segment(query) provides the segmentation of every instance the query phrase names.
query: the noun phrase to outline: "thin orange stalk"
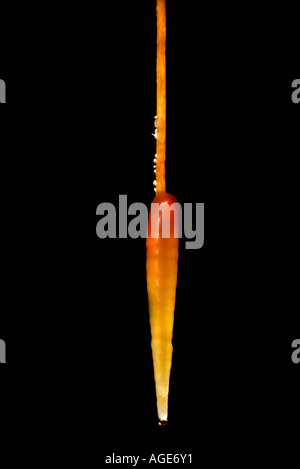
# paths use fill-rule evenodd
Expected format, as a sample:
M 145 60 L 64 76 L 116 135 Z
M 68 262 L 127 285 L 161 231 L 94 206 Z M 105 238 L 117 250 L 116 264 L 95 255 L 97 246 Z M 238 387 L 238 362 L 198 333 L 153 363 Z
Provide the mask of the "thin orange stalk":
M 157 128 L 156 136 L 157 140 L 156 145 L 156 193 L 166 192 L 165 175 L 166 136 L 166 13 L 165 0 L 157 0 L 157 59 L 156 68 L 157 90 L 157 103 L 156 130 Z

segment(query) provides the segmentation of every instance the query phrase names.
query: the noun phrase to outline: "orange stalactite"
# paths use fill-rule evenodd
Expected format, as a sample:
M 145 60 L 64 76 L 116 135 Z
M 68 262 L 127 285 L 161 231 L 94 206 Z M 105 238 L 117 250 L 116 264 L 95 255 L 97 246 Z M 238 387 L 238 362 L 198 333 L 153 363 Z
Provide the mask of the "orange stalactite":
M 174 233 L 178 233 L 178 208 L 171 206 L 178 201 L 173 195 L 166 193 L 165 170 L 166 142 L 166 15 L 165 0 L 157 0 L 157 104 L 156 129 L 155 136 L 157 140 L 156 147 L 156 170 L 156 195 L 152 204 L 149 217 L 147 245 L 147 284 L 151 333 L 151 342 L 159 423 L 163 425 L 168 419 L 168 407 L 169 385 L 173 350 L 172 341 L 177 279 L 179 239 Z M 163 224 L 167 218 L 170 224 L 170 237 L 163 237 Z M 155 212 L 153 204 L 157 204 L 159 210 Z
M 173 350 L 172 341 L 176 293 L 178 262 L 178 252 L 179 240 L 176 236 L 178 229 L 175 224 L 178 220 L 176 210 L 170 210 L 170 207 L 177 202 L 176 198 L 170 194 L 163 193 L 156 195 L 153 204 L 159 204 L 159 212 L 152 216 L 152 207 L 150 211 L 148 228 L 147 249 L 147 284 L 151 332 L 151 343 L 153 359 L 158 415 L 159 423 L 168 421 L 168 405 L 169 383 L 172 361 L 172 354 Z M 162 227 L 164 218 L 170 220 L 170 238 L 163 238 L 162 233 Z

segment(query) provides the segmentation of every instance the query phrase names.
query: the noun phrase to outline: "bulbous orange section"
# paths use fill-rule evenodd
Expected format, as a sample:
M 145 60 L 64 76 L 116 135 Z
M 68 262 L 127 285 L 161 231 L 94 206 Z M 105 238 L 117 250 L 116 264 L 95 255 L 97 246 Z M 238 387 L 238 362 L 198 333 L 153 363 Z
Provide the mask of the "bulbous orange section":
M 178 235 L 178 206 L 171 206 L 178 201 L 173 195 L 165 193 L 159 193 L 153 201 L 149 217 L 147 245 L 147 283 L 149 306 L 151 333 L 152 339 L 151 343 L 154 368 L 158 416 L 160 421 L 168 421 L 168 405 L 169 383 L 172 360 L 172 341 L 176 292 L 177 281 L 179 240 Z M 163 223 L 167 223 L 168 219 L 170 224 L 169 237 L 163 237 Z M 154 204 L 159 204 L 155 208 Z

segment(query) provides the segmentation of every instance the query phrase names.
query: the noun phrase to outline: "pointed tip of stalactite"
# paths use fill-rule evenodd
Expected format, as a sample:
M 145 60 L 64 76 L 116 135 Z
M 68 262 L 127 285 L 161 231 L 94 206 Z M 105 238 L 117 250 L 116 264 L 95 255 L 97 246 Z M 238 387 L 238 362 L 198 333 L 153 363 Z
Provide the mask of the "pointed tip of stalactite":
M 158 422 L 159 426 L 163 426 L 167 425 L 168 421 L 169 420 L 159 420 Z

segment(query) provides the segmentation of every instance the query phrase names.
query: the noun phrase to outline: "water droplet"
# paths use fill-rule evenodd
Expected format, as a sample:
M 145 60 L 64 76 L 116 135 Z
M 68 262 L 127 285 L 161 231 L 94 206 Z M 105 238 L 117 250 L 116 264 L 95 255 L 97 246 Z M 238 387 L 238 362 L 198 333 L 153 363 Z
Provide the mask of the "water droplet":
M 169 421 L 165 420 L 160 421 L 159 419 L 158 424 L 161 426 L 165 426 L 168 422 Z
M 153 183 L 156 187 L 157 184 L 156 179 L 155 181 L 154 179 Z

